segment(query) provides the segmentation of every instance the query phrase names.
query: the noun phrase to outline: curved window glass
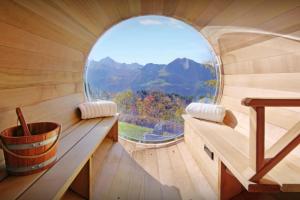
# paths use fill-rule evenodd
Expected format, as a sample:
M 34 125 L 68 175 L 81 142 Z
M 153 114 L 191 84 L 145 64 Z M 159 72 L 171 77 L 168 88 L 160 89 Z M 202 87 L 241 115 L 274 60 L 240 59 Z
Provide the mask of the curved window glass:
M 200 101 L 208 103 L 214 103 L 218 92 L 219 79 L 218 64 L 216 56 L 206 41 L 199 32 L 187 24 L 172 18 L 157 16 L 142 16 L 126 20 L 114 26 L 101 36 L 90 52 L 86 66 L 85 88 L 87 97 L 91 100 L 96 100 L 100 99 L 111 100 L 117 103 L 120 115 L 119 130 L 119 135 L 124 138 L 140 142 L 154 143 L 169 141 L 183 136 L 183 120 L 181 116 L 184 112 L 186 106 L 193 101 Z

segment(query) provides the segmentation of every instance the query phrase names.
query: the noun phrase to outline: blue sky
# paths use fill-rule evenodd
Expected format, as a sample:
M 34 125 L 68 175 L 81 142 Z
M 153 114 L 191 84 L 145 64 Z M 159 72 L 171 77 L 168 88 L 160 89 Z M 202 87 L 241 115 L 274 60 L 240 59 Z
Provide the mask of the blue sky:
M 205 40 L 196 29 L 185 23 L 173 18 L 158 16 L 143 16 L 129 19 L 117 24 L 104 33 L 98 40 L 91 51 L 88 60 L 99 60 L 108 56 L 119 62 L 130 63 L 136 62 L 140 64 L 152 63 L 161 64 L 165 64 L 169 63 L 175 59 L 184 57 L 192 59 L 198 62 L 205 62 L 211 59 L 212 55 Z

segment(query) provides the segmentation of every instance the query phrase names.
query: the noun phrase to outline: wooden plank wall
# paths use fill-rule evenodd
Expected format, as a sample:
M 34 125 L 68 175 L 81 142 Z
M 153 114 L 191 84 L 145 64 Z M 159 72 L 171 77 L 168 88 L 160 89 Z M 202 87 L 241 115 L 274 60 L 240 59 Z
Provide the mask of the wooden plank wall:
M 19 106 L 23 108 L 25 116 L 28 122 L 49 120 L 61 122 L 64 129 L 78 121 L 78 117 L 74 111 L 75 105 L 83 100 L 82 89 L 82 68 L 84 60 L 84 54 L 73 46 L 60 43 L 58 37 L 73 37 L 70 33 L 65 35 L 62 29 L 59 34 L 55 32 L 60 29 L 55 25 L 32 12 L 28 9 L 12 1 L 1 1 L 0 4 L 0 91 L 0 129 L 2 130 L 7 127 L 16 125 L 16 117 L 14 109 Z
M 247 109 L 239 104 L 242 97 L 300 97 L 300 49 L 299 45 L 300 27 L 300 0 L 294 0 L 203 0 L 199 1 L 189 0 L 62 0 L 1 0 L 0 6 L 0 130 L 16 124 L 15 107 L 20 106 L 24 108 L 25 115 L 29 121 L 44 120 L 51 120 L 61 122 L 65 128 L 77 121 L 78 117 L 75 111 L 76 105 L 84 99 L 83 90 L 83 72 L 86 56 L 99 36 L 111 26 L 123 20 L 134 16 L 152 14 L 169 16 L 180 19 L 192 25 L 202 33 L 208 40 L 223 63 L 224 85 L 221 103 L 232 110 L 240 122 L 236 129 L 247 135 L 249 129 Z M 271 144 L 296 122 L 300 120 L 300 108 L 267 109 L 267 129 L 269 136 L 268 146 Z
M 241 105 L 241 100 L 246 97 L 275 97 L 300 98 L 300 20 L 300 1 L 273 1 L 256 0 L 252 1 L 233 1 L 221 12 L 214 17 L 206 26 L 201 29 L 202 33 L 206 36 L 220 57 L 222 62 L 223 78 L 224 79 L 221 103 L 233 112 L 237 118 L 238 124 L 236 128 L 241 134 L 249 135 L 249 108 Z M 267 136 L 266 146 L 269 147 L 277 141 L 283 134 L 300 120 L 300 108 L 266 108 L 266 132 Z M 294 162 L 293 167 L 300 170 L 300 146 L 294 150 L 289 158 Z
M 286 1 L 283 3 L 268 4 L 264 1 L 248 9 L 238 18 L 233 19 L 230 23 L 230 32 L 227 30 L 219 30 L 218 36 L 219 50 L 223 66 L 224 80 L 223 94 L 221 103 L 233 111 L 238 120 L 238 125 L 236 129 L 245 135 L 249 135 L 249 109 L 241 104 L 241 99 L 245 97 L 277 97 L 300 98 L 300 33 L 300 13 L 299 0 L 296 5 L 294 1 Z M 266 127 L 267 135 L 267 141 L 266 145 L 269 146 L 276 142 L 283 134 L 300 120 L 300 108 L 267 108 L 266 113 L 266 120 L 268 123 Z M 293 154 L 300 158 L 300 148 L 298 147 Z M 262 8 L 267 6 L 268 10 Z M 245 31 L 245 27 L 249 29 Z M 298 161 L 298 169 L 300 166 Z

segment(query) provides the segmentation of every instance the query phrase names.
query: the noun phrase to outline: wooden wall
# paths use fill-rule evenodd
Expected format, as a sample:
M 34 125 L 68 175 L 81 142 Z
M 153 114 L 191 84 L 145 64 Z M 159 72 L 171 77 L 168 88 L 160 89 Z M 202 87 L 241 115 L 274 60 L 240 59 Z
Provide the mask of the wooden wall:
M 297 7 L 295 7 L 295 1 L 285 1 L 280 3 L 268 4 L 266 0 L 256 6 L 246 8 L 247 12 L 241 16 L 231 21 L 230 26 L 227 30 L 218 30 L 223 34 L 213 33 L 218 36 L 219 52 L 222 60 L 224 77 L 223 97 L 222 95 L 221 103 L 233 111 L 238 120 L 237 130 L 244 134 L 249 135 L 249 119 L 248 115 L 249 111 L 247 107 L 241 105 L 241 99 L 245 97 L 275 97 L 300 98 L 300 20 L 300 1 L 297 2 Z M 289 129 L 297 122 L 300 121 L 300 108 L 267 108 L 266 113 L 266 119 L 268 123 L 266 127 L 267 135 L 267 140 L 266 145 L 269 146 L 275 142 Z M 293 153 L 300 158 L 300 146 Z M 267 7 L 268 9 L 261 9 Z
M 60 122 L 66 128 L 78 120 L 78 116 L 74 111 L 77 104 L 83 100 L 82 74 L 84 62 L 84 54 L 81 52 L 83 47 L 88 48 L 91 43 L 87 45 L 83 42 L 73 33 L 69 30 L 64 29 L 58 24 L 54 23 L 34 12 L 34 8 L 30 9 L 26 7 L 25 3 L 32 3 L 35 1 L 1 1 L 0 4 L 0 105 L 0 129 L 16 125 L 16 115 L 14 111 L 15 107 L 21 106 L 28 121 L 42 121 L 47 120 Z M 39 11 L 47 13 L 42 10 Z
M 299 43 L 300 29 L 300 0 L 157 0 L 8 0 L 1 0 L 0 5 L 0 129 L 16 124 L 15 107 L 20 106 L 24 108 L 25 115 L 28 121 L 48 120 L 61 122 L 65 128 L 76 122 L 78 117 L 75 111 L 76 105 L 84 99 L 82 78 L 86 56 L 99 36 L 111 26 L 123 20 L 134 16 L 152 14 L 171 16 L 182 20 L 194 26 L 209 40 L 223 64 L 224 85 L 221 103 L 233 111 L 239 122 L 237 129 L 244 134 L 248 134 L 248 110 L 239 103 L 243 97 L 300 97 L 300 47 Z M 295 108 L 267 109 L 267 128 L 269 136 L 268 145 L 272 143 L 296 122 L 300 120 L 300 108 Z

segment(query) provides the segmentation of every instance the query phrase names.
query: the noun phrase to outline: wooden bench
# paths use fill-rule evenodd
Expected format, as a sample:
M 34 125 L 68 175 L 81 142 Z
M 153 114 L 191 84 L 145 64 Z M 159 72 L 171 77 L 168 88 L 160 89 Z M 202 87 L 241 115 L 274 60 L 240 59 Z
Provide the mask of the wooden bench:
M 118 115 L 110 117 L 86 120 L 82 120 L 66 130 L 61 135 L 60 141 L 57 154 L 58 159 L 56 164 L 48 170 L 43 172 L 27 176 L 18 176 L 20 177 L 4 175 L 6 170 L 2 165 L 2 179 L 0 183 L 0 199 L 60 199 L 65 193 L 69 189 L 81 196 L 88 199 L 91 192 L 92 176 L 92 168 L 93 156 L 95 152 L 108 138 L 114 142 L 118 141 Z
M 184 114 L 185 126 L 185 141 L 188 145 L 195 159 L 215 191 L 219 196 L 220 199 L 228 199 L 245 189 L 249 192 L 300 192 L 300 168 L 293 162 L 297 159 L 291 155 L 286 156 L 289 152 L 299 144 L 300 126 L 300 121 L 276 143 L 265 152 L 266 158 L 265 164 L 269 160 L 274 160 L 280 154 L 281 150 L 288 146 L 292 143 L 294 146 L 279 159 L 271 168 L 259 177 L 257 181 L 252 180 L 254 176 L 260 175 L 261 171 L 255 169 L 253 165 L 256 161 L 253 151 L 255 152 L 256 141 L 251 135 L 256 133 L 257 128 L 253 129 L 257 124 L 252 120 L 252 132 L 249 138 L 226 125 L 197 119 Z M 232 196 L 226 196 L 229 190 Z M 300 103 L 298 99 L 297 105 Z M 264 121 L 259 123 L 264 123 Z

